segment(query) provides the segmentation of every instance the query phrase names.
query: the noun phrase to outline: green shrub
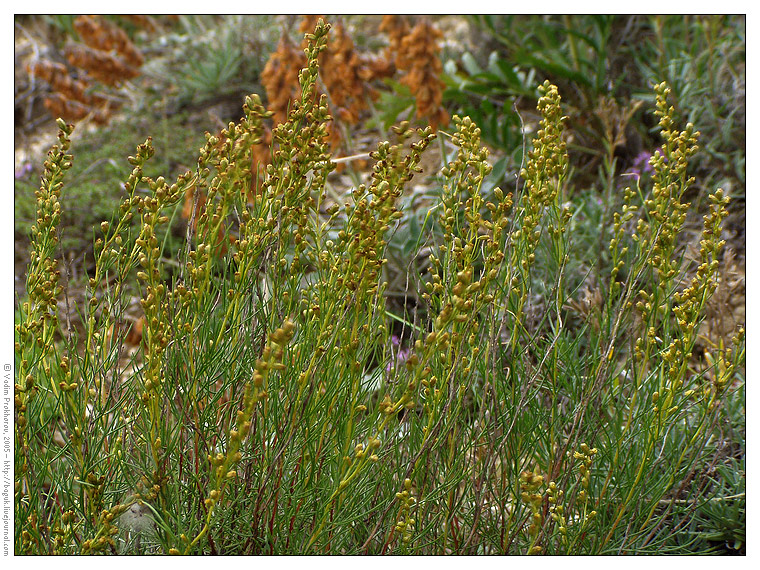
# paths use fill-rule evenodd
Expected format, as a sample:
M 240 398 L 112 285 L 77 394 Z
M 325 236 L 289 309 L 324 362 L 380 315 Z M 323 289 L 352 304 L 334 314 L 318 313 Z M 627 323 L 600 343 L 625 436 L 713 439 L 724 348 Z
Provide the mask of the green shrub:
M 26 301 L 19 307 L 16 329 L 15 549 L 18 554 L 151 553 L 302 554 L 595 554 L 656 552 L 669 533 L 694 520 L 694 508 L 713 490 L 688 486 L 711 460 L 710 442 L 725 399 L 737 389 L 744 360 L 743 328 L 730 346 L 713 350 L 708 365 L 695 368 L 698 324 L 715 285 L 726 199 L 719 189 L 711 195 L 698 262 L 686 263 L 676 242 L 688 207 L 682 200 L 698 133 L 688 124 L 682 132 L 674 125 L 665 84 L 655 89 L 663 146 L 653 158 L 653 187 L 626 189 L 623 210 L 615 215 L 609 272 L 581 322 L 570 327 L 567 264 L 572 246 L 572 213 L 566 200 L 569 169 L 558 89 L 546 81 L 540 89 L 541 124 L 514 194 L 490 186 L 488 152 L 481 146 L 479 129 L 469 117 L 454 119 L 457 154 L 442 168 L 442 191 L 410 241 L 430 249 L 428 275 L 413 275 L 424 310 L 416 323 L 401 317 L 401 334 L 393 338 L 385 296 L 385 254 L 404 190 L 436 134 L 397 126 L 397 143 L 378 143 L 370 182 L 355 187 L 345 204 L 331 202 L 324 188 L 330 170 L 326 97 L 316 98 L 317 59 L 329 27 L 320 23 L 309 38 L 308 65 L 301 73 L 302 98 L 272 134 L 272 159 L 260 194 L 252 193 L 251 148 L 261 143 L 266 112 L 256 95 L 246 99 L 245 117 L 216 136 L 208 135 L 196 168 L 171 183 L 144 173 L 154 152 L 150 140 L 138 146 L 117 213 L 101 225 L 79 333 L 60 326 L 57 246 L 64 175 L 71 166 L 70 127 L 60 121 L 59 143 L 49 155 L 37 201 Z M 163 279 L 159 229 L 190 186 L 208 196 L 171 280 Z M 117 327 L 127 306 L 127 285 L 140 288 L 145 321 L 138 350 L 125 355 L 125 332 Z
M 508 153 L 520 152 L 516 142 L 523 127 L 512 109 L 517 106 L 530 124 L 531 114 L 521 103 L 531 100 L 535 76 L 547 78 L 563 92 L 572 96 L 573 105 L 566 110 L 573 139 L 571 155 L 578 172 L 575 181 L 584 188 L 593 185 L 600 170 L 603 182 L 610 170 L 617 173 L 632 166 L 640 154 L 647 155 L 657 146 L 655 123 L 635 112 L 637 103 L 654 103 L 651 86 L 664 80 L 671 87 L 675 118 L 699 125 L 705 138 L 694 166 L 699 176 L 694 189 L 706 201 L 709 187 L 721 186 L 734 198 L 742 199 L 745 180 L 746 97 L 745 93 L 746 23 L 744 15 L 588 15 L 482 15 L 469 18 L 483 38 L 484 53 L 467 53 L 448 61 L 445 65 L 447 88 L 445 97 L 457 113 L 470 115 L 483 129 L 483 139 L 489 144 Z

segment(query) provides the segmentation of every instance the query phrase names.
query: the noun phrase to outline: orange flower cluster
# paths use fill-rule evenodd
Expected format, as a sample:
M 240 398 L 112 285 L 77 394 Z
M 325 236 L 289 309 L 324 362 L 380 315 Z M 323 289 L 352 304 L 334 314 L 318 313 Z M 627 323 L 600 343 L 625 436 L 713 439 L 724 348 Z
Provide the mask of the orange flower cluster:
M 86 73 L 105 85 L 116 86 L 139 75 L 139 71 L 109 53 L 96 50 L 80 44 L 74 44 L 66 48 L 65 53 L 67 61 L 74 67 L 86 70 Z
M 112 109 L 109 104 L 99 108 L 93 108 L 79 101 L 67 98 L 60 93 L 53 93 L 45 98 L 44 105 L 52 116 L 64 118 L 68 121 L 73 122 L 79 121 L 91 114 L 93 120 L 96 124 L 103 125 L 107 123 L 111 115 Z
M 412 29 L 405 18 L 385 15 L 379 29 L 388 35 L 390 43 L 383 57 L 360 53 L 340 20 L 333 25 L 327 47 L 319 56 L 321 87 L 326 92 L 334 116 L 343 123 L 357 124 L 377 93 L 371 82 L 380 78 L 393 76 L 397 68 L 407 71 L 400 81 L 409 86 L 416 98 L 418 117 L 426 117 L 434 128 L 448 123 L 449 117 L 441 105 L 443 83 L 439 78 L 442 68 L 439 56 L 440 48 L 437 43 L 442 34 L 424 19 Z M 268 59 L 260 78 L 268 99 L 268 109 L 272 114 L 274 124 L 285 122 L 293 101 L 300 98 L 299 74 L 307 63 L 305 54 L 284 30 L 275 50 Z M 271 163 L 270 147 L 272 131 L 266 130 L 260 143 L 252 147 L 251 172 L 258 175 L 258 186 L 263 180 L 266 166 Z M 206 197 L 200 194 L 196 201 L 192 187 L 186 193 L 183 216 L 187 221 L 193 219 L 193 204 L 196 203 L 196 216 Z M 303 16 L 299 29 L 300 33 L 311 33 L 322 15 Z M 340 133 L 333 122 L 329 127 L 329 139 L 334 149 L 340 143 Z M 246 192 L 250 200 L 261 191 L 254 181 Z M 221 146 L 225 139 L 218 134 Z
M 367 85 L 360 79 L 360 70 L 362 66 L 362 62 L 355 48 L 353 41 L 347 33 L 342 23 L 338 21 L 332 27 L 330 41 L 326 50 L 320 54 L 320 75 L 329 93 L 330 99 L 334 106 L 333 113 L 341 120 L 351 124 L 358 123 L 360 114 L 367 106 L 366 98 L 368 94 Z
M 78 16 L 74 21 L 74 28 L 84 43 L 91 48 L 100 52 L 114 52 L 123 63 L 134 68 L 140 68 L 143 63 L 143 56 L 129 38 L 124 30 L 98 16 Z
M 332 27 L 327 48 L 319 56 L 321 86 L 328 96 L 333 116 L 344 123 L 357 124 L 369 107 L 368 100 L 377 98 L 377 92 L 369 83 L 375 79 L 392 76 L 395 70 L 392 60 L 360 53 L 339 19 Z M 285 122 L 292 101 L 300 97 L 299 73 L 306 63 L 305 56 L 284 31 L 276 50 L 270 57 L 261 76 L 261 81 L 266 90 L 269 103 L 268 107 L 274 114 L 275 123 Z M 304 35 L 313 31 L 319 19 L 327 19 L 319 15 L 308 15 L 303 17 L 298 31 Z M 334 150 L 341 142 L 341 134 L 335 122 L 328 126 L 328 137 Z
M 399 51 L 403 38 L 409 34 L 410 27 L 406 18 L 398 15 L 384 15 L 379 27 L 379 31 L 384 33 L 389 38 L 389 44 L 386 50 L 386 58 L 394 62 L 396 55 Z
M 111 109 L 108 99 L 96 93 L 89 93 L 90 85 L 86 82 L 72 78 L 67 67 L 62 64 L 46 60 L 40 60 L 29 64 L 27 68 L 30 73 L 47 82 L 53 88 L 53 93 L 46 97 L 44 103 L 49 112 L 56 117 L 60 117 L 72 122 L 80 120 L 92 112 L 93 120 L 99 124 L 107 123 Z
M 78 16 L 74 21 L 74 27 L 84 44 L 72 44 L 65 49 L 66 58 L 71 67 L 84 71 L 84 76 L 77 79 L 71 78 L 71 70 L 62 64 L 44 60 L 34 62 L 27 67 L 28 71 L 48 83 L 54 91 L 45 100 L 45 106 L 54 117 L 61 117 L 70 122 L 79 121 L 90 115 L 97 124 L 105 124 L 118 104 L 114 99 L 92 91 L 91 78 L 107 86 L 116 86 L 129 79 L 139 75 L 138 68 L 144 63 L 142 55 L 123 30 L 98 16 Z
M 393 76 L 397 69 L 404 71 L 401 82 L 409 87 L 416 98 L 417 118 L 427 118 L 434 129 L 447 124 L 450 118 L 442 105 L 444 83 L 439 79 L 442 72 L 439 41 L 443 34 L 424 18 L 412 29 L 407 18 L 401 16 L 385 15 L 378 29 L 389 37 L 389 45 L 382 58 L 360 53 L 340 20 L 334 23 L 326 50 L 320 54 L 320 76 L 323 87 L 327 92 L 334 116 L 345 123 L 357 124 L 369 105 L 369 100 L 377 98 L 377 93 L 371 82 L 377 79 Z M 305 56 L 284 32 L 276 51 L 270 56 L 261 78 L 269 99 L 269 109 L 275 113 L 275 122 L 285 122 L 290 103 L 300 95 L 298 80 L 299 71 L 305 64 Z M 299 29 L 301 33 L 311 33 L 321 15 L 303 16 Z M 339 137 L 336 129 L 331 125 L 331 138 L 335 147 Z
M 417 118 L 427 117 L 434 130 L 439 126 L 448 124 L 450 117 L 442 105 L 443 90 L 445 85 L 440 78 L 443 68 L 439 55 L 441 49 L 437 41 L 442 37 L 442 33 L 427 20 L 423 19 L 414 27 L 410 33 L 402 38 L 396 56 L 396 67 L 406 72 L 400 81 L 409 87 L 416 100 Z
M 306 57 L 304 52 L 300 51 L 287 34 L 283 33 L 278 44 L 276 51 L 272 53 L 263 70 L 260 79 L 267 93 L 268 105 L 268 110 L 274 113 L 273 118 L 276 123 L 282 123 L 286 121 L 291 102 L 300 96 L 300 88 L 298 78 L 300 70 L 306 65 Z
M 375 79 L 391 76 L 395 70 L 388 60 L 381 58 L 375 58 L 358 52 L 342 21 L 338 20 L 333 26 L 330 35 L 330 40 L 326 50 L 320 54 L 320 75 L 331 99 L 331 103 L 335 106 L 334 113 L 341 120 L 350 124 L 358 124 L 362 112 L 368 109 L 368 99 L 377 99 L 377 92 L 369 83 Z M 316 24 L 313 17 L 305 17 L 299 30 L 304 33 L 313 29 Z

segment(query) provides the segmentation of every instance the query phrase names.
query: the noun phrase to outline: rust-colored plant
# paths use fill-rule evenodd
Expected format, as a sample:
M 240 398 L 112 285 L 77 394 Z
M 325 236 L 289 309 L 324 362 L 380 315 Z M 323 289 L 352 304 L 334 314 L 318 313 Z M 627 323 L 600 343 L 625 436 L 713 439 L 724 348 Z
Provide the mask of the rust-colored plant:
M 27 68 L 30 73 L 47 82 L 54 91 L 43 101 L 50 114 L 56 117 L 63 117 L 70 121 L 78 121 L 93 112 L 93 120 L 100 125 L 106 122 L 110 113 L 110 103 L 108 99 L 97 93 L 91 93 L 91 88 L 88 82 L 72 78 L 66 66 L 49 60 L 40 60 L 30 63 Z
M 334 107 L 333 112 L 341 121 L 351 124 L 358 124 L 362 114 L 368 109 L 368 100 L 377 98 L 377 92 L 370 82 L 378 78 L 391 76 L 395 70 L 393 64 L 387 60 L 359 52 L 341 20 L 338 20 L 333 26 L 329 43 L 325 51 L 320 54 L 320 76 L 328 92 L 331 102 Z M 305 16 L 299 29 L 304 32 L 315 27 L 314 16 Z
M 394 61 L 399 51 L 403 38 L 409 34 L 410 28 L 406 17 L 397 15 L 384 15 L 378 30 L 388 35 L 389 44 L 386 50 L 386 58 L 391 61 Z
M 274 113 L 273 119 L 277 124 L 285 121 L 292 101 L 300 95 L 300 87 L 298 81 L 299 72 L 304 67 L 306 60 L 304 53 L 300 51 L 287 34 L 283 33 L 278 44 L 276 51 L 271 54 L 261 74 L 261 82 L 266 91 L 268 102 L 268 109 Z
M 141 67 L 144 61 L 143 56 L 124 30 L 98 16 L 84 16 L 77 17 L 74 21 L 74 28 L 84 43 L 91 48 L 100 52 L 113 52 L 128 66 L 135 68 Z
M 321 69 L 321 75 L 335 107 L 334 112 L 341 120 L 351 124 L 357 124 L 361 114 L 367 107 L 367 100 L 373 89 L 361 78 L 360 71 L 363 66 L 363 62 L 342 22 L 338 20 L 333 27 L 333 32 L 332 42 L 328 43 L 328 47 L 323 53 L 324 63 L 320 61 Z
M 401 40 L 396 57 L 396 66 L 405 72 L 400 82 L 409 87 L 416 100 L 418 118 L 428 118 L 432 127 L 436 129 L 449 123 L 449 113 L 443 108 L 442 103 L 444 84 L 440 77 L 443 69 L 439 54 L 441 49 L 437 42 L 443 35 L 427 19 L 423 19 Z
M 74 28 L 83 43 L 73 43 L 65 48 L 64 53 L 69 66 L 48 60 L 34 61 L 27 66 L 28 71 L 48 83 L 53 91 L 44 101 L 46 107 L 53 117 L 61 117 L 68 121 L 77 122 L 90 116 L 96 124 L 106 124 L 113 111 L 120 106 L 119 98 L 95 91 L 96 82 L 108 87 L 119 87 L 124 81 L 139 76 L 139 68 L 145 59 L 123 29 L 99 16 L 78 16 L 74 21 Z
M 74 44 L 65 49 L 66 60 L 74 67 L 85 70 L 88 74 L 105 85 L 112 86 L 119 86 L 127 79 L 133 78 L 139 75 L 137 69 L 128 65 L 119 58 L 108 53 L 97 50 L 81 44 Z

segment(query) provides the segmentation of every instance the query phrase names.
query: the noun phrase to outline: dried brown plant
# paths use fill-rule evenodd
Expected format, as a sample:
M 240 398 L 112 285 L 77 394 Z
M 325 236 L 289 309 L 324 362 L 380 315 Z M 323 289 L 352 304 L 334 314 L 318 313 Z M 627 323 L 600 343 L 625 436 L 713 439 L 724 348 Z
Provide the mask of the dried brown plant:
M 79 101 L 74 99 L 69 99 L 60 93 L 55 92 L 44 99 L 44 104 L 52 116 L 58 117 L 62 117 L 75 122 L 83 119 L 89 115 L 96 124 L 102 125 L 107 123 L 111 114 L 111 110 L 107 103 L 104 107 L 94 108 Z
M 358 123 L 362 112 L 368 108 L 367 98 L 371 96 L 372 88 L 361 77 L 361 71 L 364 66 L 364 62 L 356 49 L 353 41 L 346 31 L 342 22 L 338 21 L 333 26 L 330 41 L 327 48 L 320 56 L 320 74 L 334 106 L 333 112 L 343 121 L 350 124 Z
M 276 51 L 271 54 L 261 74 L 261 82 L 266 91 L 268 100 L 268 109 L 274 113 L 273 118 L 276 123 L 281 123 L 285 121 L 292 101 L 300 95 L 300 88 L 298 80 L 299 72 L 306 63 L 306 58 L 286 33 L 283 33 L 278 44 Z
M 126 63 L 118 57 L 80 44 L 72 44 L 65 49 L 65 57 L 71 66 L 85 70 L 91 76 L 103 84 L 109 86 L 119 86 L 126 80 L 139 76 L 139 71 Z
M 99 94 L 90 92 L 90 84 L 85 81 L 72 78 L 66 65 L 46 60 L 39 60 L 29 64 L 26 69 L 32 74 L 49 84 L 53 92 L 45 98 L 44 103 L 50 114 L 56 117 L 62 117 L 69 121 L 79 121 L 91 114 L 94 121 L 98 124 L 105 124 L 110 116 L 112 105 L 107 98 Z
M 115 52 L 128 66 L 139 68 L 143 63 L 143 56 L 124 30 L 99 16 L 90 16 L 84 15 L 76 17 L 73 24 L 83 43 L 100 52 Z
M 410 27 L 406 17 L 397 15 L 384 15 L 378 30 L 388 35 L 389 44 L 386 50 L 386 56 L 389 61 L 394 61 L 400 49 L 403 38 L 409 35 Z
M 91 79 L 111 88 L 139 75 L 139 68 L 143 63 L 143 56 L 123 29 L 99 16 L 83 16 L 75 17 L 74 28 L 83 43 L 73 43 L 65 48 L 64 53 L 70 66 L 47 60 L 39 60 L 27 65 L 27 71 L 48 83 L 54 92 L 45 98 L 45 106 L 54 117 L 61 117 L 69 121 L 80 121 L 89 116 L 96 124 L 106 124 L 114 110 L 120 106 L 117 99 L 94 91 L 95 86 Z M 145 26 L 149 28 L 149 21 L 142 21 Z
M 442 106 L 443 90 L 445 85 L 440 78 L 443 68 L 439 55 L 441 49 L 438 42 L 442 36 L 442 32 L 433 26 L 427 19 L 422 19 L 401 41 L 396 58 L 396 66 L 405 72 L 400 82 L 409 87 L 416 100 L 417 118 L 427 118 L 434 130 L 449 123 L 450 116 Z
M 38 78 L 43 80 L 49 84 L 51 88 L 68 98 L 76 100 L 86 104 L 90 103 L 87 91 L 89 84 L 84 81 L 73 79 L 69 74 L 69 70 L 62 64 L 48 60 L 39 60 L 29 64 L 27 67 L 28 72 Z

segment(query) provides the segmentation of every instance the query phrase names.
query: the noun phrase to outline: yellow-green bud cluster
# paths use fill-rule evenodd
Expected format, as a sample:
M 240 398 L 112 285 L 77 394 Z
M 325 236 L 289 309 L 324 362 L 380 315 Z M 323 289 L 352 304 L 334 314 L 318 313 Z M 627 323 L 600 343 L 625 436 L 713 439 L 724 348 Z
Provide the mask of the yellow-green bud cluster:
M 42 388 L 57 393 L 59 388 L 50 374 L 43 374 L 47 354 L 53 345 L 53 336 L 57 331 L 57 298 L 63 290 L 59 285 L 60 272 L 57 268 L 56 251 L 61 210 L 59 201 L 65 175 L 72 165 L 72 156 L 68 153 L 73 127 L 58 119 L 58 144 L 52 148 L 45 163 L 41 187 L 36 191 L 37 205 L 37 220 L 31 231 L 31 245 L 30 262 L 27 269 L 27 291 L 30 298 L 19 307 L 19 318 L 16 326 L 17 340 L 14 346 L 20 365 L 17 370 L 17 377 L 25 381 L 14 384 L 14 398 L 16 414 L 16 452 L 15 457 L 16 481 L 22 481 L 28 474 L 30 462 L 28 454 L 30 454 L 27 412 L 31 400 L 38 392 L 37 379 L 45 378 L 51 384 Z M 78 384 L 70 382 L 70 373 L 61 385 L 60 389 L 73 390 Z M 65 398 L 68 405 L 71 399 Z
M 267 345 L 263 350 L 260 358 L 256 361 L 251 381 L 246 385 L 243 398 L 243 407 L 237 412 L 236 421 L 236 427 L 229 431 L 227 439 L 227 449 L 225 453 L 220 452 L 207 456 L 215 476 L 215 484 L 205 501 L 207 508 L 212 509 L 221 499 L 227 484 L 237 477 L 237 472 L 233 467 L 243 458 L 239 448 L 249 434 L 252 425 L 251 419 L 258 402 L 268 397 L 267 384 L 272 371 L 280 371 L 285 369 L 284 359 L 284 349 L 294 337 L 295 331 L 295 325 L 289 320 L 274 332 L 270 334 Z
M 578 462 L 578 468 L 580 476 L 580 484 L 581 488 L 577 496 L 578 502 L 585 505 L 589 499 L 588 492 L 591 476 L 591 468 L 594 456 L 598 453 L 598 448 L 590 448 L 587 444 L 582 443 L 579 451 L 574 452 L 574 457 Z
M 406 544 L 410 542 L 414 531 L 415 520 L 412 516 L 411 511 L 416 504 L 416 500 L 413 492 L 411 479 L 404 479 L 404 489 L 400 492 L 396 493 L 396 498 L 399 502 L 400 506 L 393 532 L 400 535 L 402 543 Z
M 536 473 L 529 471 L 524 471 L 520 475 L 521 500 L 529 506 L 531 512 L 530 521 L 528 528 L 528 533 L 531 538 L 532 542 L 531 548 L 528 553 L 538 553 L 530 551 L 536 547 L 535 543 L 543 523 L 543 495 L 540 490 L 544 483 L 544 477 Z
M 548 486 L 546 491 L 549 508 L 550 517 L 554 522 L 559 533 L 563 544 L 567 544 L 567 521 L 565 515 L 565 507 L 561 502 L 564 492 L 558 488 L 556 482 L 551 481 Z

